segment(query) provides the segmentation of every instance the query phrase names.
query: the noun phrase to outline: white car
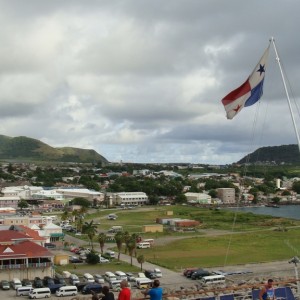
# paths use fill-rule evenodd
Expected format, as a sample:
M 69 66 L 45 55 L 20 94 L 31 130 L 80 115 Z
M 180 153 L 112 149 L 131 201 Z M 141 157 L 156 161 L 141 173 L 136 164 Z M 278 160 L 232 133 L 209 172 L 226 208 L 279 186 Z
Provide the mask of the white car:
M 105 283 L 104 279 L 101 275 L 97 274 L 95 274 L 94 277 L 96 283 L 104 284 Z
M 99 263 L 109 263 L 109 260 L 99 255 Z
M 162 273 L 160 269 L 156 268 L 155 267 L 154 272 L 157 278 L 161 278 L 162 277 Z

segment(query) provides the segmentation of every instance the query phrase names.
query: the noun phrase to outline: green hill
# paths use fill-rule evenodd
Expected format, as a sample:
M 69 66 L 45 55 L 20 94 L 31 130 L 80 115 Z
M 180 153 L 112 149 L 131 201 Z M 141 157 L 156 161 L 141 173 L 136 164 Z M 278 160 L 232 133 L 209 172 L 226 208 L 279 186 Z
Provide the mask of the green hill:
M 93 163 L 101 162 L 105 164 L 109 162 L 102 156 L 95 151 L 90 149 L 84 149 L 68 147 L 56 148 L 50 146 L 38 140 L 30 138 L 24 136 L 16 137 L 11 137 L 0 135 L 0 159 L 5 160 L 5 159 L 10 160 L 9 159 L 25 161 L 33 160 L 42 161 L 65 162 Z
M 299 150 L 298 145 L 291 144 L 293 145 L 270 146 L 268 147 L 262 147 L 250 154 L 241 159 L 238 163 L 242 164 L 247 162 L 252 163 L 271 163 L 275 162 L 277 164 L 285 163 L 288 164 L 300 164 L 300 154 Z

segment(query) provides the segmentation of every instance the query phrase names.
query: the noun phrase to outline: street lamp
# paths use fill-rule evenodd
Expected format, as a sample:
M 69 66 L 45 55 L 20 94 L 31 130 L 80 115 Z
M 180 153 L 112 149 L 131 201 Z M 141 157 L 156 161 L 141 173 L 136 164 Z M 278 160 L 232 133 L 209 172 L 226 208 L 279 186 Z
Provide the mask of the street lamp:
M 297 286 L 297 293 L 299 296 L 300 292 L 300 285 L 299 278 L 298 274 L 297 263 L 300 263 L 300 259 L 296 256 L 294 256 L 290 261 L 289 259 L 289 263 L 293 263 L 294 265 L 295 274 Z

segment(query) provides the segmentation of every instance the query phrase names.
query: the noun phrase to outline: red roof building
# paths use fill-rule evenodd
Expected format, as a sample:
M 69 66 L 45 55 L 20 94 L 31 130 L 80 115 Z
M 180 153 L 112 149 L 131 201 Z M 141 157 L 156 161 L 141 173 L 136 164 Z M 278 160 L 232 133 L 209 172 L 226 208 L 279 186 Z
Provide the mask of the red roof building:
M 0 280 L 7 279 L 5 280 L 10 280 L 15 277 L 21 279 L 27 278 L 30 279 L 34 279 L 34 277 L 52 276 L 52 263 L 54 255 L 48 250 L 34 241 L 37 237 L 12 230 L 2 230 L 0 233 Z

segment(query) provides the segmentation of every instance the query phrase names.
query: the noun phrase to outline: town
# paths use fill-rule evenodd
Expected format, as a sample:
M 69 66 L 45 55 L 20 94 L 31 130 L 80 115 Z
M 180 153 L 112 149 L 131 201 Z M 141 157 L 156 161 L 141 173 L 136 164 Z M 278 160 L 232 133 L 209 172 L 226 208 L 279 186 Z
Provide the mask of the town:
M 99 285 L 107 282 L 114 291 L 119 291 L 121 279 L 128 279 L 134 287 L 139 289 L 147 287 L 155 278 L 162 277 L 167 271 L 152 267 L 144 273 L 131 271 L 126 273 L 120 271 L 113 272 L 113 279 L 108 279 L 111 274 L 93 275 L 86 271 L 78 280 L 78 274 L 60 270 L 58 266 L 99 263 L 104 265 L 115 259 L 119 260 L 123 243 L 129 254 L 128 263 L 132 266 L 134 251 L 152 248 L 166 228 L 174 232 L 185 233 L 196 232 L 201 225 L 201 221 L 190 218 L 174 217 L 173 205 L 208 208 L 216 211 L 222 208 L 234 206 L 274 206 L 300 203 L 299 186 L 299 177 L 273 176 L 261 177 L 243 176 L 237 172 L 237 166 L 234 171 L 228 167 L 191 165 L 139 165 L 117 164 L 103 167 L 99 166 L 76 164 L 65 164 L 55 165 L 20 163 L 2 163 L 0 172 L 1 184 L 0 209 L 0 276 L 2 289 L 8 285 L 27 296 L 33 288 L 49 288 L 50 292 L 59 295 L 73 295 L 74 289 L 64 291 L 65 281 L 76 284 L 76 292 L 89 293 L 87 282 L 94 283 L 96 292 L 100 292 Z M 120 215 L 117 211 L 133 213 L 152 207 L 164 207 L 160 214 L 156 213 L 156 221 L 150 225 L 147 219 L 140 225 L 139 234 L 125 231 L 122 225 L 114 225 Z M 225 273 L 218 271 L 213 272 L 190 268 L 185 270 L 185 277 L 206 283 L 211 281 L 218 284 L 225 283 Z M 147 264 L 142 253 L 136 257 L 138 264 Z M 95 253 L 94 245 L 95 239 L 101 244 Z M 30 286 L 25 289 L 21 284 Z M 172 283 L 165 281 L 165 286 Z M 87 218 L 91 214 L 95 216 Z M 121 274 L 118 278 L 117 272 Z

